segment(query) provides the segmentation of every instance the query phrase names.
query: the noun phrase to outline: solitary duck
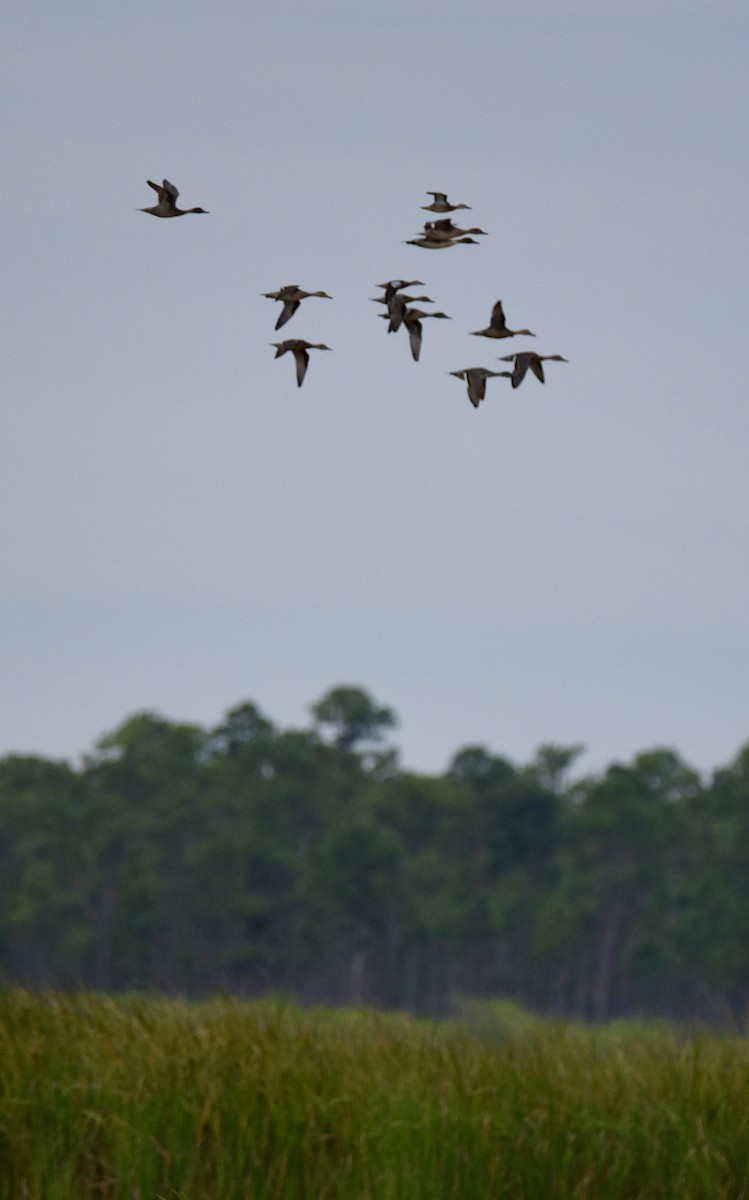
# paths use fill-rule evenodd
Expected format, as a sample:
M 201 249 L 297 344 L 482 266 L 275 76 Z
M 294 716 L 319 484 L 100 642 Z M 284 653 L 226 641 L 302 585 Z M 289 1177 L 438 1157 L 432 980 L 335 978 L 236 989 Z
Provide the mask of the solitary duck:
M 176 217 L 192 213 L 208 213 L 203 208 L 197 207 L 186 210 L 177 208 L 176 203 L 179 193 L 175 185 L 164 179 L 161 186 L 147 179 L 148 185 L 158 193 L 158 203 L 153 206 L 144 208 L 139 210 L 155 216 L 165 218 Z
M 315 344 L 299 339 L 288 339 L 278 343 L 269 343 L 276 348 L 276 358 L 288 352 L 293 353 L 296 365 L 297 384 L 300 388 L 304 380 L 309 362 L 308 350 L 312 348 L 323 350 L 330 350 L 331 348 L 323 344 Z
M 462 229 L 455 225 L 449 217 L 447 219 L 426 223 L 422 235 L 432 240 L 445 240 L 470 235 L 478 235 L 487 236 L 486 232 L 476 227 Z
M 481 331 L 473 331 L 473 335 L 499 339 L 522 335 L 535 337 L 536 335 L 527 329 L 512 330 L 507 327 L 502 301 L 498 300 L 492 310 L 489 326 Z
M 428 249 L 438 249 L 449 248 L 461 243 L 470 244 L 479 244 L 474 238 L 467 236 L 442 238 L 434 237 L 430 234 L 415 239 L 407 240 L 405 244 L 409 244 Z
M 485 396 L 487 378 L 501 376 L 511 378 L 511 373 L 507 371 L 496 372 L 481 366 L 448 373 L 463 380 L 467 383 L 468 397 L 473 407 L 477 408 Z
M 311 292 L 301 289 L 296 285 L 287 285 L 274 292 L 261 294 L 267 298 L 283 302 L 283 307 L 274 328 L 277 330 L 290 320 L 299 307 L 302 300 L 310 297 L 333 298 L 323 291 L 315 291 Z
M 406 308 L 402 316 L 402 322 L 408 332 L 411 351 L 415 361 L 419 361 L 423 332 L 421 321 L 425 318 L 430 317 L 442 319 L 451 319 L 448 315 L 441 312 L 428 313 L 417 309 Z M 379 314 L 384 319 L 388 319 L 388 314 Z
M 454 211 L 458 209 L 470 209 L 470 206 L 463 203 L 455 204 L 449 204 L 446 193 L 430 191 L 426 193 L 433 196 L 433 202 L 427 206 L 421 206 L 423 210 L 441 213 Z
M 534 352 L 526 351 L 501 357 L 500 361 L 514 362 L 514 369 L 512 373 L 512 387 L 517 388 L 520 384 L 530 369 L 542 384 L 545 383 L 543 361 L 555 361 L 568 362 L 568 360 L 559 355 L 540 355 Z

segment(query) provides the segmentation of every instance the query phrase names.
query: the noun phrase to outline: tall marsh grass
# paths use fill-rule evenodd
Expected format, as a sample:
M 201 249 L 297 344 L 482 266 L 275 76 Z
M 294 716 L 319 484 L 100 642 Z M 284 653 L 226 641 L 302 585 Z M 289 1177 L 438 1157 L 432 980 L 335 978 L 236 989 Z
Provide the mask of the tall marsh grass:
M 239 1003 L 224 998 L 198 1004 L 130 996 L 36 994 L 15 990 L 0 994 L 0 1199 L 5 1200 L 475 1200 L 609 1200 L 700 1200 L 749 1198 L 749 1042 L 745 1037 L 622 1025 L 598 1030 L 539 1020 L 505 1006 L 467 1006 L 461 1021 L 433 1023 L 367 1011 L 307 1011 L 282 1003 Z

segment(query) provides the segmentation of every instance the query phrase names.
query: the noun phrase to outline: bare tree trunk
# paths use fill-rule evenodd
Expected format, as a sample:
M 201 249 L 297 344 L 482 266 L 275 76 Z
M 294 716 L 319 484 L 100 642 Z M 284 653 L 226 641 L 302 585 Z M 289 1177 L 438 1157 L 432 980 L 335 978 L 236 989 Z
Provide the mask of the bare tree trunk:
M 96 930 L 95 953 L 93 967 L 93 986 L 102 989 L 109 989 L 113 987 L 112 970 L 112 943 L 114 919 L 118 889 L 117 883 L 110 879 L 103 891 L 96 916 Z
M 600 944 L 598 959 L 594 973 L 592 997 L 594 1017 L 598 1020 L 605 1020 L 610 1014 L 611 984 L 614 961 L 619 947 L 627 913 L 627 904 L 623 893 L 618 893 L 606 913 Z
M 352 957 L 350 967 L 349 989 L 350 995 L 350 1002 L 354 1004 L 361 1004 L 363 996 L 364 978 L 366 959 L 366 954 L 364 950 L 356 950 Z

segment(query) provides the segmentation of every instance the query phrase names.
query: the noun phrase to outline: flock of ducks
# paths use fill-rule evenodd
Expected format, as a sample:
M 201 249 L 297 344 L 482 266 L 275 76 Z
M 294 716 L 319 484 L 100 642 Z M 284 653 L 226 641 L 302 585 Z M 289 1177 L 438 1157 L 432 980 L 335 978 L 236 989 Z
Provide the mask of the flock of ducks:
M 423 335 L 422 321 L 427 318 L 451 319 L 444 311 L 429 312 L 413 306 L 422 303 L 433 303 L 427 295 L 407 295 L 406 288 L 424 286 L 423 281 L 396 279 L 375 286 L 384 290 L 382 296 L 374 298 L 375 302 L 385 305 L 387 311 L 378 315 L 388 322 L 387 333 L 393 333 L 403 328 L 407 331 L 413 360 L 419 361 Z M 417 236 L 404 243 L 424 249 L 447 249 L 462 244 L 477 245 L 476 236 L 486 236 L 486 231 L 476 227 L 460 228 L 447 214 L 471 207 L 464 203 L 451 204 L 445 193 L 428 191 L 433 203 L 421 206 L 424 210 L 441 216 L 427 222 Z M 531 350 L 500 356 L 500 361 L 513 363 L 513 370 L 495 371 L 481 366 L 448 372 L 466 383 L 469 400 L 475 409 L 485 399 L 487 379 L 494 377 L 508 377 L 514 389 L 519 386 L 529 371 L 543 384 L 545 380 L 543 363 L 547 361 L 569 362 L 559 354 L 541 355 Z M 306 291 L 297 284 L 291 284 L 261 295 L 283 305 L 275 325 L 276 332 L 290 321 L 304 300 L 311 298 L 333 299 L 325 290 Z M 178 189 L 165 178 L 160 185 L 148 180 L 148 184 L 157 194 L 157 204 L 139 210 L 161 218 L 207 213 L 202 207 L 183 209 L 177 207 Z M 276 349 L 276 358 L 290 352 L 295 360 L 297 384 L 301 388 L 308 368 L 310 350 L 331 350 L 328 345 L 291 338 L 269 344 Z M 536 337 L 528 328 L 510 329 L 507 324 L 502 301 L 498 300 L 493 307 L 487 327 L 471 335 L 499 340 L 519 336 Z

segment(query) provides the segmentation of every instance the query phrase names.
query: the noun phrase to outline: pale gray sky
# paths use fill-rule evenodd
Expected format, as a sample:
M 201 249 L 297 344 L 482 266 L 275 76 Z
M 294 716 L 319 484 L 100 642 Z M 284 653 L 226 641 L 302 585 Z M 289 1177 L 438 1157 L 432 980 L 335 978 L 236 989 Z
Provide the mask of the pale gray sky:
M 0 749 L 74 758 L 136 709 L 209 724 L 247 697 L 283 726 L 308 722 L 307 705 L 336 683 L 361 684 L 398 711 L 404 764 L 434 772 L 463 744 L 479 742 L 522 762 L 541 741 L 584 741 L 590 770 L 656 744 L 669 744 L 702 769 L 726 762 L 749 737 L 749 406 L 742 354 L 747 314 L 747 6 L 744 1 L 469 0 L 463 3 L 326 0 L 203 4 L 133 0 L 118 11 L 89 0 L 10 2 L 0 41 L 5 197 L 3 228 L 4 425 L 0 447 L 2 678 Z M 416 277 L 452 322 L 425 322 L 421 363 L 377 319 L 374 284 L 393 276 Z M 571 359 L 515 390 L 495 379 L 477 412 L 450 372 L 526 346 Z M 445 189 L 490 236 L 436 255 L 404 244 L 426 220 L 427 189 Z M 161 222 L 135 210 L 154 201 L 145 179 L 166 177 L 211 214 Z M 309 300 L 280 335 L 272 330 L 279 308 L 259 294 L 290 282 L 332 293 L 335 302 Z M 313 355 L 303 389 L 268 344 L 284 335 L 329 343 L 334 353 Z M 536 330 L 536 342 L 472 339 L 501 296 L 510 323 Z

